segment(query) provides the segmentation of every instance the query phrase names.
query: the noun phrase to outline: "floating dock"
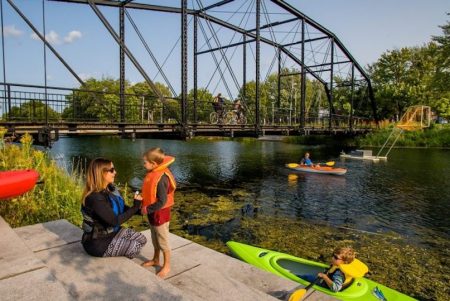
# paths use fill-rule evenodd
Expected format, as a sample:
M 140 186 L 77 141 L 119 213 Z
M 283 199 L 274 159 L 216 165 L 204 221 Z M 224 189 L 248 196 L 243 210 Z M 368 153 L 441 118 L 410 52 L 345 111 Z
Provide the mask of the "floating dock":
M 372 154 L 372 150 L 356 150 L 351 152 L 349 153 L 351 154 L 347 154 L 343 152 L 340 155 L 341 158 L 351 159 L 362 160 L 366 160 L 374 162 L 378 162 L 381 160 L 386 161 L 388 157 L 382 156 L 373 156 Z

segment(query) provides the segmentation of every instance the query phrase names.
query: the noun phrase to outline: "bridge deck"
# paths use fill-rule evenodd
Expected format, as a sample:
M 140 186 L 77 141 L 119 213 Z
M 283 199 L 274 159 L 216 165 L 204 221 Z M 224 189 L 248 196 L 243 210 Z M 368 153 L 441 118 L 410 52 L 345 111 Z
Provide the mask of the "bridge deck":
M 77 122 L 62 122 L 46 124 L 33 122 L 0 122 L 0 127 L 5 127 L 8 131 L 6 136 L 20 136 L 27 133 L 38 137 L 37 142 L 44 142 L 50 138 L 52 140 L 57 140 L 59 136 L 102 135 L 120 135 L 132 137 L 184 138 L 196 136 L 206 136 L 255 137 L 267 135 L 342 135 L 364 133 L 371 131 L 371 128 L 362 128 L 350 129 L 346 127 L 335 126 L 332 128 L 321 126 L 309 126 L 301 128 L 297 125 L 263 125 L 258 128 L 254 125 L 235 125 L 219 124 L 215 125 L 209 124 L 193 124 L 183 127 L 179 124 L 138 124 L 85 122 L 81 123 Z

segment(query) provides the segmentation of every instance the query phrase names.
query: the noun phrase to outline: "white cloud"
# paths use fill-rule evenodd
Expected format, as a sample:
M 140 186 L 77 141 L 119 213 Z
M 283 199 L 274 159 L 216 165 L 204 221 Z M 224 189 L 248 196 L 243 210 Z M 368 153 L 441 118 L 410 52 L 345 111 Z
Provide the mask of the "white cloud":
M 47 34 L 46 35 L 46 40 L 51 44 L 60 44 L 61 42 L 60 38 L 59 37 L 58 33 L 57 33 L 53 30 L 52 30 Z M 39 36 L 35 33 L 33 33 L 32 35 L 31 33 L 31 38 L 35 40 L 40 41 L 40 40 Z
M 5 26 L 3 30 L 5 38 L 6 37 L 18 37 L 22 35 L 23 33 L 24 32 L 20 30 L 15 27 L 15 25 L 8 25 L 10 26 Z
M 72 43 L 76 40 L 81 38 L 82 37 L 82 33 L 79 31 L 75 30 L 70 32 L 64 37 L 64 42 L 67 43 Z

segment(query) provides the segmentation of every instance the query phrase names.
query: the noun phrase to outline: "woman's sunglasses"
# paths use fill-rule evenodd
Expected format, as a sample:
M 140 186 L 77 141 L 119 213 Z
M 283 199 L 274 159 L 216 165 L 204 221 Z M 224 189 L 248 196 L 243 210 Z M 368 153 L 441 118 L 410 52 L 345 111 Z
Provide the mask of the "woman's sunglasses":
M 114 173 L 116 171 L 114 167 L 113 167 L 109 169 L 104 170 L 111 173 Z

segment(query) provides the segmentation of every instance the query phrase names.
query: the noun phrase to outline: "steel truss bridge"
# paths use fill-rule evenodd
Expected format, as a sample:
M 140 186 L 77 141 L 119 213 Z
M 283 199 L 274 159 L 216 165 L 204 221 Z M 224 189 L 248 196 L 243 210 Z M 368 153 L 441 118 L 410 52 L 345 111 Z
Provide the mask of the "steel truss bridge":
M 0 85 L 0 100 L 2 107 L 0 125 L 7 128 L 9 134 L 19 135 L 26 131 L 38 136 L 38 140 L 44 142 L 54 139 L 61 135 L 99 134 L 105 133 L 135 136 L 140 135 L 187 138 L 197 135 L 257 136 L 267 134 L 330 134 L 368 132 L 377 124 L 376 105 L 369 77 L 339 39 L 330 31 L 285 1 L 277 0 L 248 0 L 196 1 L 180 0 L 178 7 L 164 6 L 130 0 L 117 1 L 101 0 L 41 0 L 44 8 L 44 2 L 64 2 L 68 6 L 77 4 L 89 6 L 118 46 L 120 70 L 120 93 L 86 90 L 84 81 L 45 37 L 45 10 L 43 9 L 43 34 L 13 0 L 6 0 L 10 7 L 44 43 L 44 64 L 46 64 L 46 51 L 50 51 L 67 70 L 80 84 L 79 90 L 48 86 L 46 75 L 44 86 L 6 82 L 4 35 L 2 35 L 4 81 Z M 131 16 L 132 11 L 178 14 L 180 18 L 180 86 L 177 92 L 164 72 L 164 64 L 159 63 Z M 221 88 L 227 92 L 229 99 L 241 98 L 245 108 L 246 122 L 220 120 L 216 123 L 211 121 L 212 106 L 199 96 L 199 75 L 205 55 L 211 55 L 206 64 L 213 64 L 216 68 L 207 86 L 217 77 Z M 163 93 L 125 42 L 125 24 L 131 24 L 171 93 Z M 127 57 L 151 89 L 151 95 L 126 94 L 125 66 Z M 317 82 L 327 98 L 324 107 L 314 110 L 314 100 L 307 99 L 308 82 Z M 104 115 L 94 117 L 85 115 L 86 107 L 81 104 L 83 99 L 91 99 L 103 106 Z M 103 7 L 118 9 L 118 33 L 102 12 Z M 262 61 L 267 63 L 267 52 L 268 48 L 274 55 L 265 77 L 262 77 Z M 268 88 L 263 86 L 276 64 L 276 82 Z M 350 107 L 345 115 L 336 108 L 343 97 Z M 226 12 L 248 16 L 245 23 L 242 19 L 223 16 Z M 285 83 L 292 83 L 288 100 L 282 94 Z M 188 94 L 188 65 L 192 68 L 191 90 L 193 95 Z M 263 102 L 263 89 L 270 94 L 270 104 Z M 254 91 L 249 91 L 249 83 L 253 83 Z M 3 25 L 3 11 L 7 5 L 2 5 L 2 29 Z M 238 59 L 233 57 L 240 48 Z M 106 100 L 117 97 L 117 102 Z M 231 102 L 226 110 L 232 111 Z M 193 47 L 188 50 L 188 41 Z M 226 52 L 231 49 L 235 51 L 231 54 Z

